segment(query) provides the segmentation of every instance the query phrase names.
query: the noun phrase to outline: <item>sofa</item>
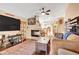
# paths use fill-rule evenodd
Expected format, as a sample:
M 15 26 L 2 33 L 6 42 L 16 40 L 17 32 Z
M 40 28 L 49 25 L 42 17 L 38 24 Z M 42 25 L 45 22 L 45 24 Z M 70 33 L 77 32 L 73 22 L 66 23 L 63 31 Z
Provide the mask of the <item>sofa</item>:
M 79 41 L 67 40 L 63 40 L 59 39 L 59 40 L 54 39 L 53 41 L 52 39 L 52 54 L 54 55 L 58 55 L 58 51 L 59 49 L 63 49 L 74 52 L 75 53 L 79 54 Z

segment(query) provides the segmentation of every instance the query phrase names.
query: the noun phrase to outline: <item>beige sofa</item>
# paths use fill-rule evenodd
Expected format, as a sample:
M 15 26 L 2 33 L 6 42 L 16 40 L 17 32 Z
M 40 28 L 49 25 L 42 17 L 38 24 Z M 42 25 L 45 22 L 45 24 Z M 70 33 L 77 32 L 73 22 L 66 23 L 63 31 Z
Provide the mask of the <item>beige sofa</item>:
M 58 55 L 78 55 L 78 53 L 65 49 L 59 48 L 58 51 Z
M 57 55 L 58 55 L 58 50 L 60 49 L 64 49 L 77 53 L 79 53 L 79 41 L 75 41 L 67 40 L 52 40 L 52 54 Z

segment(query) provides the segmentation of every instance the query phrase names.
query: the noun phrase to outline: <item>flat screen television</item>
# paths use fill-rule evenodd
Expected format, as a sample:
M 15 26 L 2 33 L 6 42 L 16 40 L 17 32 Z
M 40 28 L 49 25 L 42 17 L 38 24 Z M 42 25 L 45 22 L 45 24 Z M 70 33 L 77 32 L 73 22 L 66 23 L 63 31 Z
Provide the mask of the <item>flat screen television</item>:
M 2 15 L 0 15 L 0 31 L 11 31 L 20 30 L 20 19 L 18 19 L 6 16 Z

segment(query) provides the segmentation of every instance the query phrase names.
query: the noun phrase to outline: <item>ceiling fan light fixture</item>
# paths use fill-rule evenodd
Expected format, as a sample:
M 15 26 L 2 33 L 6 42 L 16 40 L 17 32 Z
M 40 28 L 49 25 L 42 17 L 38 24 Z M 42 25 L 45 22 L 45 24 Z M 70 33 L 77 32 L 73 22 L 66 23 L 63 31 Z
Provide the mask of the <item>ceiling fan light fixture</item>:
M 45 15 L 45 12 L 41 12 L 41 15 Z

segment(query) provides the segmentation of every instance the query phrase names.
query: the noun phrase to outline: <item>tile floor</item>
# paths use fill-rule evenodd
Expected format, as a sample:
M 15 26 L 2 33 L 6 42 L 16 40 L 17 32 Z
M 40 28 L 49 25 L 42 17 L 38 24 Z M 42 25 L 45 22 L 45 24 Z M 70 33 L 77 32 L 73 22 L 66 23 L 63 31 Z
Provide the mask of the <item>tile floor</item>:
M 32 55 L 35 51 L 35 41 L 33 40 L 27 40 L 23 42 L 14 46 L 9 48 L 2 51 L 0 51 L 0 54 L 3 55 Z

